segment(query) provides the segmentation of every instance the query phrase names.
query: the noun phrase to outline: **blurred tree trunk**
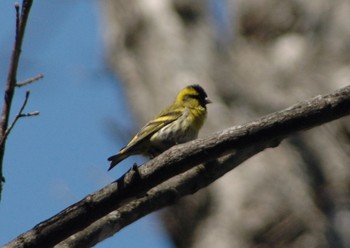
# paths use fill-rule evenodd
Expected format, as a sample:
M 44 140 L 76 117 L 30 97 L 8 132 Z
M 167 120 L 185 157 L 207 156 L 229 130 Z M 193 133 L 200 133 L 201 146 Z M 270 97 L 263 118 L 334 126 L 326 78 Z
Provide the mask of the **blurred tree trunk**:
M 172 101 L 177 91 L 189 84 L 198 83 L 204 87 L 213 102 L 208 108 L 208 120 L 201 132 L 202 136 L 214 131 L 245 122 L 318 94 L 323 94 L 349 84 L 350 74 L 350 1 L 343 0 L 331 1 L 324 0 L 312 1 L 239 0 L 233 1 L 191 1 L 177 0 L 129 1 L 107 0 L 102 3 L 102 14 L 105 18 L 104 31 L 109 65 L 123 82 L 131 105 L 141 125 L 151 118 Z M 266 151 L 250 160 L 205 190 L 184 199 L 176 205 L 164 211 L 163 222 L 177 247 L 350 247 L 350 211 L 349 194 L 350 176 L 349 164 L 350 140 L 349 117 L 334 123 L 294 136 L 277 148 Z

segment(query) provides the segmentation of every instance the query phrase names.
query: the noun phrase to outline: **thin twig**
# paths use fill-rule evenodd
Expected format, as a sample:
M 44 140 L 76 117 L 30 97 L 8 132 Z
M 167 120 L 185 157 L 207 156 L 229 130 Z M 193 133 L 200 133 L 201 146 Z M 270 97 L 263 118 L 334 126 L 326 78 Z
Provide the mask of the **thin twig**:
M 37 116 L 41 113 L 38 111 L 32 111 L 34 112 L 25 113 L 20 115 L 19 117 L 26 117 Z
M 20 13 L 20 7 L 18 3 L 15 3 L 16 19 L 16 27 L 15 40 L 8 73 L 5 91 L 4 102 L 2 109 L 1 115 L 0 128 L 0 138 L 1 142 L 0 149 L 0 197 L 1 200 L 2 182 L 4 182 L 4 179 L 2 171 L 3 160 L 5 151 L 5 147 L 6 133 L 8 129 L 8 125 L 13 96 L 15 91 L 17 72 L 21 50 L 23 40 L 28 17 L 29 15 L 33 0 L 23 0 L 22 8 Z
M 16 83 L 16 87 L 21 87 L 32 83 L 43 78 L 44 76 L 43 74 L 39 74 L 31 78 L 25 80 L 21 82 Z
M 0 142 L 0 146 L 2 146 L 8 136 L 18 120 L 23 117 L 29 117 L 39 115 L 39 111 L 35 111 L 28 113 L 23 113 L 23 112 L 28 101 L 30 95 L 30 91 L 27 91 L 25 97 L 24 101 L 19 111 L 15 117 L 15 118 L 5 132 L 4 136 L 2 137 Z
M 15 3 L 16 19 L 16 25 L 15 38 L 17 41 L 19 32 L 20 18 L 20 13 L 19 15 L 20 10 L 20 6 L 18 2 Z

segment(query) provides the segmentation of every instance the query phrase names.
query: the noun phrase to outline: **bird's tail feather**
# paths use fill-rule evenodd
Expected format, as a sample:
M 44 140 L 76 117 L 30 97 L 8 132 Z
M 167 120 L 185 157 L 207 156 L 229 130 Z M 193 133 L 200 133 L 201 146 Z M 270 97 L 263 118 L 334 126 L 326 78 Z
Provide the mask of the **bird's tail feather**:
M 119 153 L 108 158 L 108 161 L 111 161 L 110 166 L 108 170 L 109 171 L 119 163 L 123 160 L 127 158 L 130 155 L 128 155 L 124 153 L 120 153 L 119 151 Z

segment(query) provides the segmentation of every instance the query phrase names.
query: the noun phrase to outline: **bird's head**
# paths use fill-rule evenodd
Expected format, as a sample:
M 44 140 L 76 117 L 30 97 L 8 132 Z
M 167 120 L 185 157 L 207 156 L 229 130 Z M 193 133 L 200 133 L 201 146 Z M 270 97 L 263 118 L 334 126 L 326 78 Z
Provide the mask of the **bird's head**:
M 205 108 L 207 104 L 211 103 L 211 102 L 208 98 L 206 93 L 202 87 L 198 85 L 190 85 L 183 89 L 179 92 L 176 98 L 176 102 L 180 103 L 185 106 L 194 108 L 195 107 L 201 106 Z

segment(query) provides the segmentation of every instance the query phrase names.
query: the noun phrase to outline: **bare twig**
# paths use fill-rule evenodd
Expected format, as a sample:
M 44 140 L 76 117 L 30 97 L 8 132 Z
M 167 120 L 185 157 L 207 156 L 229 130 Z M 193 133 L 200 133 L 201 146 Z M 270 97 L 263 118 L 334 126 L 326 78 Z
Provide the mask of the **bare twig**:
M 28 113 L 23 113 L 23 112 L 28 101 L 30 95 L 30 91 L 27 91 L 25 97 L 24 101 L 19 111 L 15 117 L 15 118 L 9 126 L 5 132 L 4 136 L 1 138 L 0 142 L 0 146 L 2 146 L 8 136 L 18 120 L 23 117 L 28 117 L 35 116 L 39 115 L 39 111 L 35 111 Z
M 20 117 L 26 117 L 37 116 L 41 113 L 38 111 L 31 111 L 33 112 L 25 113 L 21 114 Z
M 16 29 L 15 38 L 17 41 L 18 37 L 19 31 L 20 20 L 20 16 L 19 11 L 20 13 L 20 6 L 18 2 L 15 3 L 16 19 Z
M 51 247 L 66 239 L 70 236 L 82 230 L 113 211 L 122 209 L 133 203 L 138 204 L 138 200 L 145 199 L 150 192 L 161 184 L 183 173 L 179 180 L 188 181 L 182 185 L 182 191 L 176 189 L 174 184 L 169 185 L 169 190 L 177 197 L 169 197 L 159 198 L 158 202 L 148 202 L 145 208 L 137 209 L 137 217 L 129 215 L 120 220 L 126 225 L 148 213 L 173 202 L 177 198 L 206 186 L 236 166 L 242 161 L 267 148 L 278 146 L 280 142 L 288 136 L 300 131 L 309 129 L 345 116 L 350 115 L 350 85 L 331 94 L 317 97 L 264 117 L 258 120 L 239 126 L 229 128 L 206 138 L 194 140 L 185 144 L 174 146 L 139 168 L 138 175 L 133 169 L 116 181 L 97 192 L 90 195 L 28 231 L 9 243 L 4 247 Z M 224 156 L 235 156 L 239 153 L 248 155 L 239 159 L 234 163 L 229 163 L 225 166 L 204 166 L 195 167 L 202 163 L 213 161 Z M 194 167 L 200 176 L 189 173 Z M 186 179 L 186 175 L 191 175 L 192 179 Z
M 0 128 L 0 140 L 2 140 L 0 148 L 0 200 L 1 198 L 2 186 L 2 182 L 4 182 L 3 172 L 2 171 L 4 154 L 5 150 L 6 137 L 6 133 L 8 125 L 11 106 L 15 90 L 17 72 L 23 39 L 25 31 L 27 21 L 32 4 L 33 0 L 23 0 L 22 10 L 20 14 L 20 7 L 18 3 L 15 4 L 16 16 L 16 29 L 15 40 L 8 73 L 5 91 L 4 102 L 1 115 Z
M 43 74 L 39 74 L 35 76 L 24 81 L 16 83 L 16 87 L 21 87 L 32 83 L 43 78 L 44 76 Z

